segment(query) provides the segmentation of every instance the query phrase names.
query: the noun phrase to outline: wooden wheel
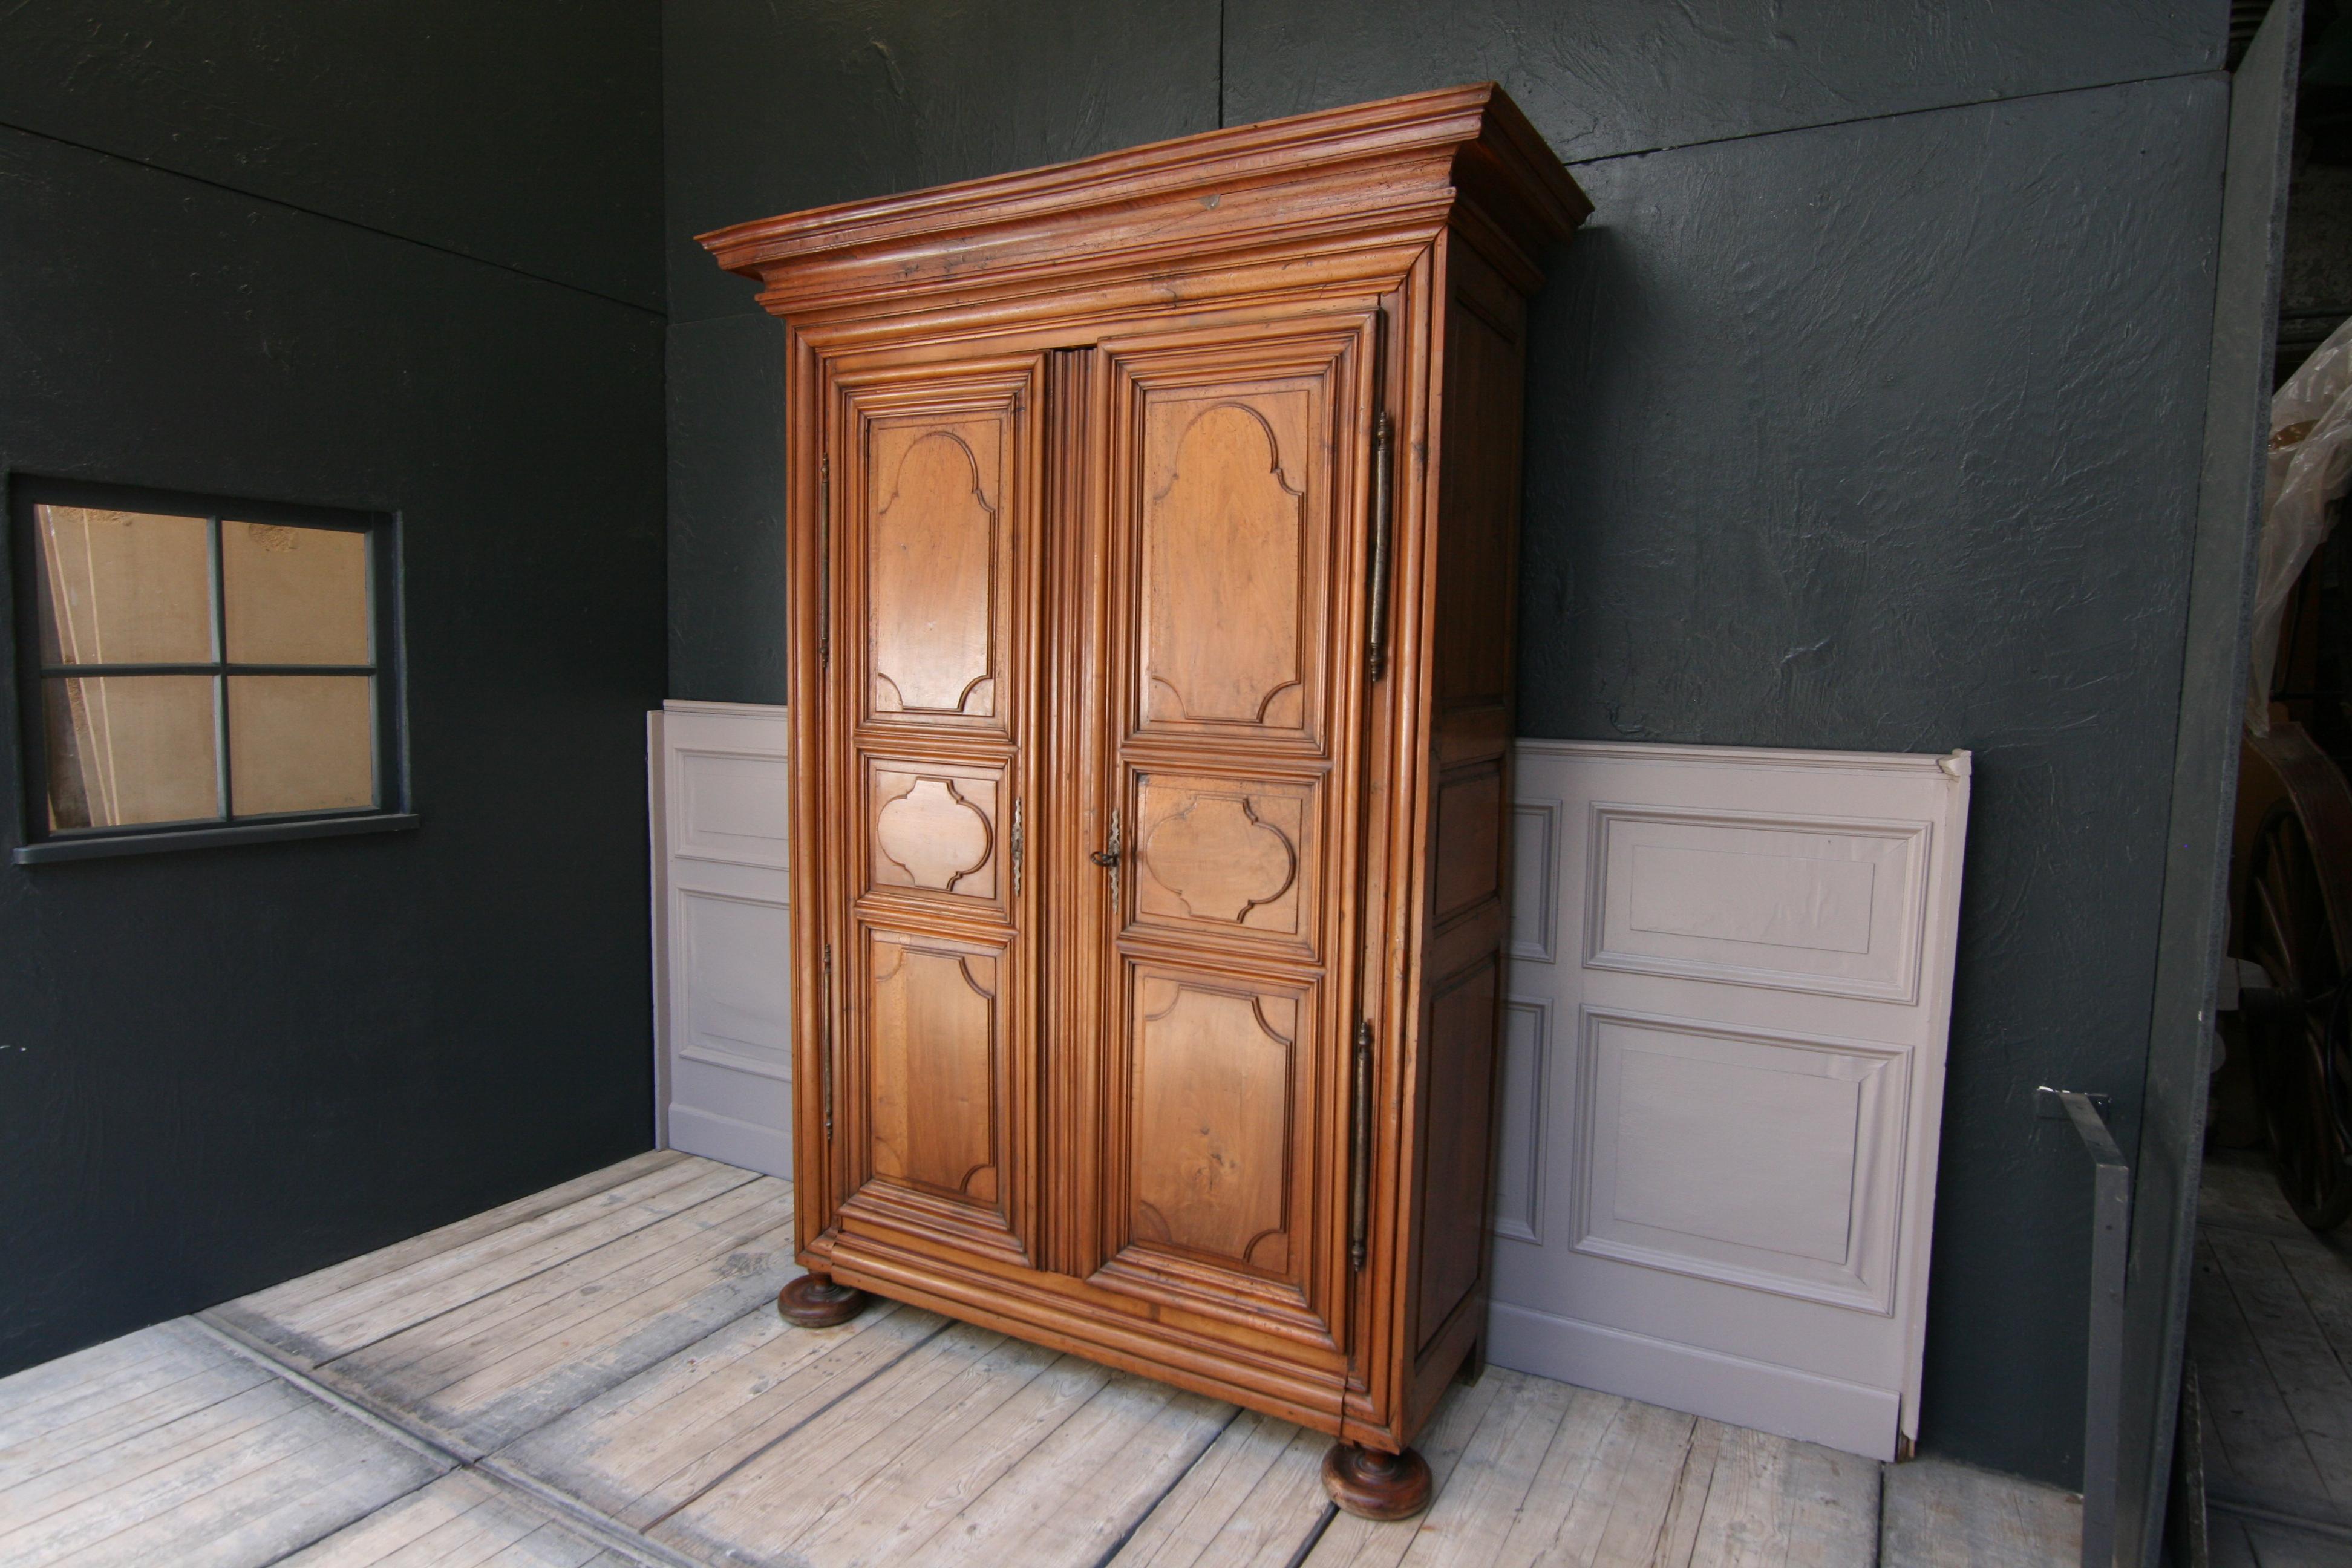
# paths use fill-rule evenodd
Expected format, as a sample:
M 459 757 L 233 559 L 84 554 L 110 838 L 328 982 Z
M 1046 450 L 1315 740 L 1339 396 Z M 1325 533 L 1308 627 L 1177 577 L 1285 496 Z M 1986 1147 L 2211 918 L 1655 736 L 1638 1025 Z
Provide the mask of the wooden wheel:
M 2294 801 L 2280 800 L 2263 816 L 2249 853 L 2238 925 L 2238 952 L 2265 971 L 2269 986 L 2245 993 L 2242 1010 L 2256 1083 L 2279 1185 L 2301 1221 L 2316 1231 L 2333 1228 L 2352 1213 L 2352 993 L 2341 956 L 2352 933 L 2336 930 L 2330 879 L 2347 868 L 2323 865 Z

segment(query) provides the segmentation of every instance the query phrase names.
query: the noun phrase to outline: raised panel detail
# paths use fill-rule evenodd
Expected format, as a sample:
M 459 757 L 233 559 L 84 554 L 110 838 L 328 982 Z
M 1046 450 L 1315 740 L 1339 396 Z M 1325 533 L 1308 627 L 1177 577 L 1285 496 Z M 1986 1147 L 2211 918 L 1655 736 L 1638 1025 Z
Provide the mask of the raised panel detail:
M 1541 1196 L 1544 1189 L 1551 1004 L 1542 999 L 1513 996 L 1505 1002 L 1502 1073 L 1499 1089 L 1498 1157 L 1492 1226 L 1496 1235 L 1541 1246 Z
M 871 764 L 872 843 L 870 875 L 875 888 L 911 889 L 992 900 L 997 896 L 996 825 L 999 818 L 1000 778 L 996 773 L 916 764 Z
M 1501 876 L 1502 774 L 1499 763 L 1487 763 L 1444 778 L 1439 785 L 1435 809 L 1436 844 L 1434 852 L 1435 914 L 1441 923 L 1498 894 Z
M 688 858 L 706 858 L 783 869 L 789 867 L 789 777 L 787 765 L 782 757 L 680 749 L 676 753 L 680 800 L 676 815 L 679 828 L 671 852 Z
M 1289 1233 L 1292 1100 L 1304 1009 L 1298 995 L 1213 986 L 1204 982 L 1146 973 L 1139 977 L 1135 1005 L 1129 1225 L 1135 1240 L 1283 1279 L 1294 1271 L 1293 1239 Z
M 1305 939 L 1318 876 L 1316 831 L 1317 791 L 1308 784 L 1244 782 L 1201 776 L 1147 773 L 1137 774 L 1138 823 L 1136 912 L 1142 922 Z
M 1499 960 L 1491 954 L 1435 986 L 1429 1006 L 1429 1029 L 1422 1054 L 1423 1097 L 1427 1107 L 1423 1140 L 1423 1201 L 1432 1214 L 1465 1215 L 1487 1213 L 1491 1152 L 1489 1131 L 1496 1068 Z M 1460 1224 L 1433 1227 L 1423 1239 L 1418 1290 L 1418 1314 L 1423 1349 L 1443 1329 L 1453 1313 L 1479 1284 L 1485 1253 L 1483 1226 Z
M 1005 420 L 1001 416 L 957 422 L 877 420 L 869 427 L 868 606 L 872 711 L 992 716 L 998 668 L 998 614 L 1007 552 L 1001 504 Z
M 1908 1004 L 1917 1000 L 1930 825 L 1921 822 L 1853 821 L 1602 805 L 1593 807 L 1586 964 L 1594 967 Z
M 677 896 L 679 928 L 674 939 L 674 959 L 687 983 L 679 991 L 685 1016 L 679 1022 L 679 1055 L 785 1080 L 791 1077 L 792 1005 L 789 910 L 779 904 L 683 889 Z
M 1144 538 L 1148 579 L 1143 655 L 1145 718 L 1297 729 L 1304 720 L 1307 553 L 1305 453 L 1312 400 L 1305 387 L 1252 395 L 1153 395 L 1146 412 Z
M 1580 1251 L 1767 1290 L 1880 1311 L 1889 1311 L 1906 1096 L 1906 1054 L 1887 1046 L 1768 1034 L 1663 1017 L 1586 1011 L 1580 1022 L 1576 1247 Z
M 868 1048 L 871 1170 L 880 1178 L 993 1207 L 998 1202 L 1001 1118 L 998 1092 L 1000 1057 L 999 959 L 995 954 L 915 937 L 874 931 L 868 941 Z
M 1559 830 L 1560 802 L 1521 800 L 1514 805 L 1512 903 L 1513 908 L 1509 952 L 1514 959 L 1549 963 L 1557 961 Z

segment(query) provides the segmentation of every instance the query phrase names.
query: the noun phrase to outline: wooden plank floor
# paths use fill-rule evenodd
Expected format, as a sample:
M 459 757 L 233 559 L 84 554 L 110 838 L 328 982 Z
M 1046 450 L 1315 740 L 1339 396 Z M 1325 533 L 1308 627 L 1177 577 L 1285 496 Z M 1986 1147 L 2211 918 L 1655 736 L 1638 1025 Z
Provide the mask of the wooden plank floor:
M 2202 1183 L 2188 1349 L 2199 1370 L 2212 1561 L 2237 1568 L 2300 1568 L 2305 1563 L 2352 1563 L 2352 1238 L 2343 1231 L 2316 1237 L 2295 1221 L 2260 1154 L 2221 1152 L 2209 1156 Z
M 537 1568 L 1016 1564 L 1024 1568 L 1194 1568 L 1198 1565 L 1579 1568 L 1857 1568 L 1874 1563 L 2018 1567 L 2072 1563 L 2078 1515 L 2065 1494 L 1929 1461 L 1896 1468 L 1500 1369 L 1453 1393 L 1421 1441 L 1439 1488 L 1422 1520 L 1378 1526 L 1335 1513 L 1318 1482 L 1327 1439 L 1286 1424 L 892 1302 L 830 1331 L 790 1330 L 772 1310 L 773 1292 L 793 1275 L 789 1185 L 690 1156 L 651 1153 L 405 1243 L 0 1381 L 0 1561 L 13 1567 L 136 1563 Z

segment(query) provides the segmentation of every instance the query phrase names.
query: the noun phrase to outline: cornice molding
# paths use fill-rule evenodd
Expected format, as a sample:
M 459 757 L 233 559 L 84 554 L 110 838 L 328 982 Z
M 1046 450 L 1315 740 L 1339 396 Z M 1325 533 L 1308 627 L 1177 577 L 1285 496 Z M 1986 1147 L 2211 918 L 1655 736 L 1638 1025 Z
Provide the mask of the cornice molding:
M 1101 283 L 1212 264 L 1244 264 L 1257 255 L 1380 235 L 1407 241 L 1433 237 L 1465 205 L 1483 248 L 1507 247 L 1496 260 L 1533 280 L 1541 247 L 1566 237 L 1591 207 L 1551 151 L 1499 88 L 1486 84 L 1427 92 L 1214 132 L 1028 171 L 739 224 L 698 237 L 723 267 L 763 283 L 762 302 L 781 315 L 862 308 L 921 309 L 928 296 L 951 289 L 962 300 L 1029 293 L 1046 279 Z

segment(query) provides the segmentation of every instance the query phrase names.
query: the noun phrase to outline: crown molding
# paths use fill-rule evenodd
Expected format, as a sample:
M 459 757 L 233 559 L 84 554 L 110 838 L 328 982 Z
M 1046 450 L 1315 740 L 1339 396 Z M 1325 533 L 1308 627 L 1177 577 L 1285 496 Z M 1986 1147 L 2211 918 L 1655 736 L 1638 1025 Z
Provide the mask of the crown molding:
M 1052 166 L 738 224 L 698 237 L 724 268 L 763 283 L 762 303 L 778 314 L 919 308 L 950 290 L 965 302 L 1086 281 L 1098 287 L 1207 264 L 1244 267 L 1273 254 L 1329 250 L 1379 237 L 1408 247 L 1429 242 L 1466 205 L 1480 246 L 1532 285 L 1541 247 L 1568 236 L 1591 206 L 1541 138 L 1497 86 L 1486 84 L 1412 95 L 1187 137 Z

